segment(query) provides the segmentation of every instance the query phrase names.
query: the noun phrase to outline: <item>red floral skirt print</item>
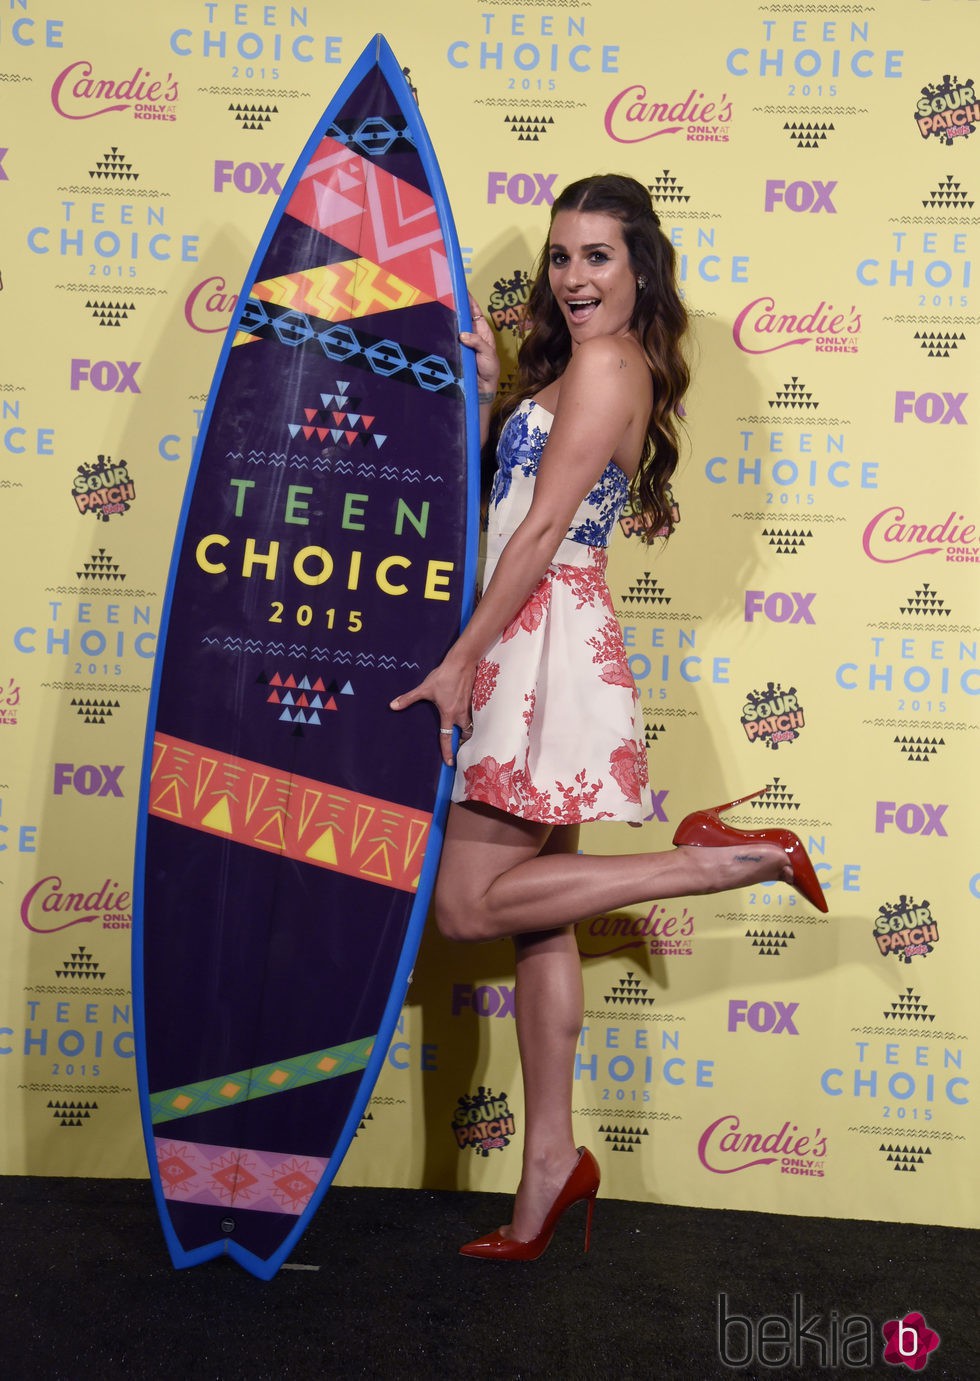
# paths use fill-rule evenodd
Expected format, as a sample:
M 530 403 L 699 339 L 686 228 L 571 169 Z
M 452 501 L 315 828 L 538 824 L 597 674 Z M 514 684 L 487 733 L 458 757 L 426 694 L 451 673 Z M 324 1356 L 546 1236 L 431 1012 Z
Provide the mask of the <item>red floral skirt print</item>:
M 648 782 L 647 759 L 638 698 L 606 581 L 606 543 L 626 498 L 626 478 L 611 461 L 591 493 L 583 499 L 550 567 L 516 616 L 478 666 L 472 701 L 474 733 L 458 750 L 453 800 L 482 802 L 528 820 L 558 824 L 609 819 L 638 822 L 643 819 L 642 794 Z M 552 415 L 528 399 L 509 418 L 501 435 L 488 524 L 486 582 L 507 540 L 529 510 L 538 462 L 550 429 Z
M 453 799 L 483 802 L 526 819 L 557 824 L 603 820 L 642 820 L 642 793 L 648 782 L 647 761 L 635 686 L 627 665 L 624 644 L 604 576 L 606 550 L 580 547 L 586 566 L 553 563 L 516 618 L 479 664 L 473 695 L 474 732 L 469 741 L 460 745 Z

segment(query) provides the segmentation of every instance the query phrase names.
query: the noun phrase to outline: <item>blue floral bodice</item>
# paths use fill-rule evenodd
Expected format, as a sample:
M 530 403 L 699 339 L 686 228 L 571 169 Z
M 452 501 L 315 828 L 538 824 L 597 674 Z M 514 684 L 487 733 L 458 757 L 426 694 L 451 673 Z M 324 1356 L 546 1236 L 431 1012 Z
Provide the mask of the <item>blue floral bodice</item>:
M 511 534 L 527 514 L 533 492 L 533 483 L 553 419 L 552 414 L 533 400 L 524 400 L 505 422 L 497 447 L 497 468 L 490 497 L 489 531 L 502 536 Z M 591 547 L 607 547 L 615 521 L 622 512 L 628 496 L 628 482 L 624 471 L 611 459 L 593 489 L 585 496 L 574 515 L 565 539 Z

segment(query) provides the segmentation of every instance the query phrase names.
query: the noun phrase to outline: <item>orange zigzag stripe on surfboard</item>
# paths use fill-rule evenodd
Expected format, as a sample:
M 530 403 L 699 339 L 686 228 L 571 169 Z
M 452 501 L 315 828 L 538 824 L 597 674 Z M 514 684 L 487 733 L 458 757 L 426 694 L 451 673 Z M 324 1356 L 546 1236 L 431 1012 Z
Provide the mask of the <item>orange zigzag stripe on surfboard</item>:
M 416 892 L 432 815 L 304 777 L 288 775 L 266 765 L 230 755 L 158 732 L 155 736 L 148 812 L 161 818 L 263 850 L 406 892 Z
M 252 296 L 327 321 L 346 321 L 368 315 L 409 307 L 433 299 L 388 270 L 361 258 L 312 268 L 291 274 L 257 282 L 252 286 Z
M 331 138 L 324 137 L 286 207 L 286 213 L 325 234 L 349 250 L 389 270 L 446 306 L 454 307 L 451 279 L 436 207 L 431 196 L 358 155 Z

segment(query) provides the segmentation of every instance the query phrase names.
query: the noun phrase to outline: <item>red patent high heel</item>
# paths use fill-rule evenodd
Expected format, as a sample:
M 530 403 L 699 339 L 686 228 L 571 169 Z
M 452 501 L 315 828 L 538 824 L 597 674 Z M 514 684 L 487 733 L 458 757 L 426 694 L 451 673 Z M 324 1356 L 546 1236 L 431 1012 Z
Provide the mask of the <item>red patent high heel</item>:
M 673 837 L 673 843 L 679 846 L 726 847 L 745 841 L 756 841 L 776 844 L 784 850 L 792 866 L 792 886 L 817 909 L 825 914 L 828 910 L 827 902 L 803 844 L 795 834 L 786 829 L 741 830 L 720 820 L 721 813 L 768 792 L 768 786 L 759 791 L 709 810 L 694 812 L 681 821 Z
M 537 1236 L 527 1241 L 521 1241 L 504 1235 L 499 1230 L 466 1244 L 460 1248 L 460 1254 L 483 1259 L 506 1261 L 532 1261 L 541 1256 L 549 1245 L 559 1219 L 570 1206 L 582 1200 L 587 1200 L 587 1212 L 584 1251 L 589 1250 L 593 1209 L 600 1181 L 599 1167 L 590 1151 L 579 1147 L 579 1157 L 568 1178 L 553 1203 Z

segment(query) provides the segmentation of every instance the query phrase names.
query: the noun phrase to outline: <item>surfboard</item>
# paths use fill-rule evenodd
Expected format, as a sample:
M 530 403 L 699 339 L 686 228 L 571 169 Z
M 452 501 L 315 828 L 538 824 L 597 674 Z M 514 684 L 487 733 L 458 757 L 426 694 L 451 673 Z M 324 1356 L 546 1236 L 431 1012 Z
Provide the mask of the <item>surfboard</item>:
M 475 362 L 457 338 L 470 322 L 461 257 L 446 192 L 412 89 L 382 35 L 362 53 L 323 114 L 284 188 L 252 262 L 219 358 L 188 480 L 168 582 L 150 702 L 137 831 L 133 987 L 139 1097 L 150 1174 L 167 1245 L 179 1268 L 225 1255 L 267 1280 L 288 1256 L 324 1196 L 359 1126 L 403 1004 L 435 876 L 452 776 L 439 759 L 436 713 L 428 704 L 394 715 L 388 704 L 438 662 L 469 615 L 475 580 L 478 431 Z

